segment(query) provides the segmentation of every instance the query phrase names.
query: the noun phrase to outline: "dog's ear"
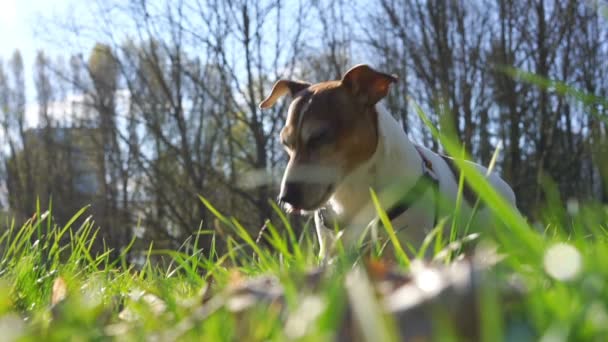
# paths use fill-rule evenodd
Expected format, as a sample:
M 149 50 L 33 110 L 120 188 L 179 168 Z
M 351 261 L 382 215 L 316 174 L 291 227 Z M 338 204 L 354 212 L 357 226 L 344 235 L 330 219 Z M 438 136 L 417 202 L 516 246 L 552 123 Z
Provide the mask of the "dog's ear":
M 275 83 L 271 91 L 270 95 L 259 104 L 259 107 L 262 109 L 268 108 L 274 105 L 277 100 L 284 95 L 289 92 L 292 96 L 304 89 L 309 88 L 310 84 L 305 82 L 288 80 L 281 79 Z
M 349 90 L 363 102 L 369 105 L 373 105 L 375 104 L 388 94 L 389 86 L 391 83 L 399 81 L 398 80 L 397 76 L 376 71 L 366 64 L 360 64 L 353 67 L 345 73 L 342 79 L 342 84 L 346 86 Z

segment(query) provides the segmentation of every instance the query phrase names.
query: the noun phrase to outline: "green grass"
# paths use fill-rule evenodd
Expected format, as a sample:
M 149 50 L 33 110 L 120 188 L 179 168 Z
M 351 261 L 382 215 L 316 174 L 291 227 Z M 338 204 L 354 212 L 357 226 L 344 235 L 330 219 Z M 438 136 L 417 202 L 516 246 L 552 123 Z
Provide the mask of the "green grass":
M 0 328 L 3 338 L 26 341 L 113 340 L 282 341 L 292 339 L 303 341 L 331 340 L 348 330 L 369 340 L 390 340 L 396 338 L 399 322 L 383 312 L 381 302 L 373 290 L 376 282 L 367 276 L 366 257 L 338 247 L 336 258 L 330 266 L 320 266 L 312 231 L 297 236 L 286 217 L 276 208 L 281 220 L 268 223 L 270 248 L 261 246 L 237 220 L 221 213 L 202 197 L 202 201 L 230 233 L 224 242 L 206 225 L 179 250 L 157 250 L 150 246 L 144 264 L 136 267 L 127 263 L 126 256 L 133 243 L 112 260 L 110 250 L 93 254 L 92 247 L 98 235 L 91 217 L 78 226 L 73 225 L 87 213 L 85 207 L 65 226 L 55 225 L 50 214 L 40 212 L 20 227 L 9 221 L 0 238 Z M 543 221 L 533 226 L 490 188 L 484 178 L 459 160 L 464 175 L 460 183 L 468 182 L 497 217 L 497 229 L 482 235 L 480 245 L 494 245 L 503 259 L 483 276 L 483 282 L 476 294 L 479 315 L 475 323 L 483 340 L 608 341 L 608 207 L 594 203 L 581 203 L 577 212 L 568 212 L 556 196 L 547 204 Z M 454 242 L 453 220 L 448 217 L 431 233 L 421 249 L 412 255 L 424 255 L 430 248 L 435 256 Z M 433 308 L 434 337 L 439 340 L 456 340 L 454 322 L 449 318 L 447 305 Z M 407 272 L 413 261 L 398 241 L 385 215 L 378 206 L 394 251 L 398 270 Z M 450 155 L 462 156 L 461 146 L 428 125 Z M 209 249 L 199 247 L 200 236 L 211 234 L 213 243 Z M 509 300 L 509 284 L 525 289 L 523 294 Z M 161 254 L 172 262 L 165 267 L 150 261 Z M 382 248 L 374 248 L 373 258 L 383 261 Z M 250 284 L 256 291 L 243 294 L 242 284 Z M 454 250 L 446 262 L 458 260 L 458 248 Z M 361 320 L 355 332 L 348 317 Z M 219 253 L 220 241 L 230 247 L 226 253 Z M 449 230 L 448 239 L 442 238 L 442 228 Z M 426 120 L 424 112 L 414 104 L 420 116 Z M 256 278 L 261 284 L 248 283 Z

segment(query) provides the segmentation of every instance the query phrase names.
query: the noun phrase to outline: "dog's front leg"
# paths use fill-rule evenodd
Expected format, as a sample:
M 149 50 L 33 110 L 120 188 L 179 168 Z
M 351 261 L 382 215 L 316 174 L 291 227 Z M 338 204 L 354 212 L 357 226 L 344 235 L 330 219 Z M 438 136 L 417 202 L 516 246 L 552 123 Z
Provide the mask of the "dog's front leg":
M 327 225 L 326 219 L 324 218 L 321 210 L 317 210 L 314 214 L 314 220 L 316 232 L 317 237 L 319 245 L 319 256 L 320 260 L 326 261 L 326 258 L 330 256 L 333 251 L 334 246 L 336 241 L 339 236 L 336 236 L 335 232 L 329 227 Z

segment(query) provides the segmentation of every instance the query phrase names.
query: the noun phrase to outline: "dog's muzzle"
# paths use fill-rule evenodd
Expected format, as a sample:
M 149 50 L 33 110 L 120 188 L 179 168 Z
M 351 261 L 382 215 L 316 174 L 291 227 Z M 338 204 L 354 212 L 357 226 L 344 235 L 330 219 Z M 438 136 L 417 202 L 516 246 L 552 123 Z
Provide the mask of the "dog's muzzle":
M 290 164 L 286 169 L 282 184 L 280 193 L 277 199 L 278 203 L 290 211 L 309 211 L 314 210 L 325 204 L 332 192 L 337 178 L 337 170 L 332 168 L 322 167 L 314 165 L 296 165 Z

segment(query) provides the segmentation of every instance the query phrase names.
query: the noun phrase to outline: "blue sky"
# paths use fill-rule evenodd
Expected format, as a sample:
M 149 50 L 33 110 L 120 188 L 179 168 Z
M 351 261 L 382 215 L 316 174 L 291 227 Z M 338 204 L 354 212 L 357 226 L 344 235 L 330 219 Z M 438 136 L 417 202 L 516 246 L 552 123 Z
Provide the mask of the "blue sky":
M 0 43 L 0 49 L 2 56 L 8 55 L 16 48 L 30 49 L 34 48 L 32 27 L 37 13 L 45 7 L 51 6 L 49 2 L 38 0 L 28 0 L 24 1 L 12 0 L 2 0 L 0 8 Z
M 60 9 L 66 7 L 70 0 L 57 0 L 53 1 L 35 0 L 0 0 L 0 55 L 3 60 L 7 60 L 17 48 L 21 50 L 24 57 L 31 61 L 34 58 L 36 50 L 44 44 L 35 37 L 34 31 L 40 15 L 45 15 L 51 12 L 56 12 Z
M 19 49 L 24 59 L 25 69 L 25 74 L 28 96 L 30 101 L 34 98 L 32 76 L 31 70 L 37 50 L 42 49 L 53 55 L 58 49 L 47 43 L 37 34 L 36 30 L 40 28 L 41 16 L 48 17 L 58 15 L 65 12 L 73 2 L 72 0 L 0 0 L 0 58 L 5 62 L 11 57 L 15 49 Z
M 61 55 L 66 58 L 70 55 L 70 50 L 74 51 L 75 47 L 66 42 L 62 43 L 51 39 L 61 39 L 62 35 L 52 29 L 50 23 L 55 18 L 64 18 L 68 15 L 75 16 L 76 12 L 83 14 L 85 1 L 67 0 L 0 0 L 0 60 L 6 64 L 16 49 L 20 49 L 24 62 L 24 69 L 27 101 L 26 118 L 28 125 L 35 126 L 38 120 L 35 90 L 32 71 L 37 51 L 42 50 L 51 58 Z

